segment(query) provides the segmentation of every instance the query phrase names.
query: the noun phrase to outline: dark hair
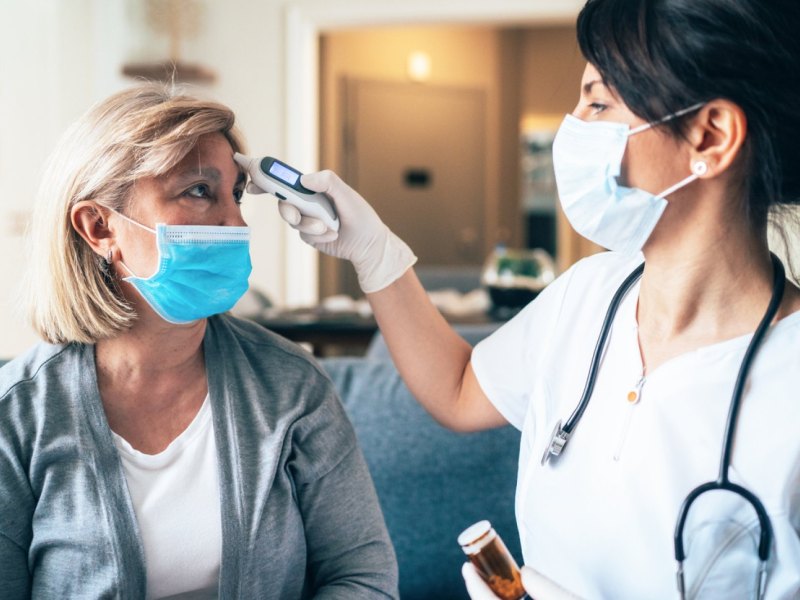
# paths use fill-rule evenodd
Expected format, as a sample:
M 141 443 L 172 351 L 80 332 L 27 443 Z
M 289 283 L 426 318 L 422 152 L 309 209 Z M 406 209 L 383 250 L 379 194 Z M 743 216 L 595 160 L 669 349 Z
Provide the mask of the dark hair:
M 765 225 L 771 207 L 781 204 L 800 204 L 800 110 L 800 0 L 588 0 L 578 18 L 577 29 L 579 45 L 585 58 L 598 69 L 605 82 L 616 91 L 634 114 L 650 122 L 697 103 L 724 97 L 744 110 L 748 123 L 748 131 L 744 149 L 745 165 L 744 176 L 748 194 L 747 209 L 752 222 L 758 226 Z M 676 119 L 667 123 L 674 135 L 681 136 L 686 120 Z

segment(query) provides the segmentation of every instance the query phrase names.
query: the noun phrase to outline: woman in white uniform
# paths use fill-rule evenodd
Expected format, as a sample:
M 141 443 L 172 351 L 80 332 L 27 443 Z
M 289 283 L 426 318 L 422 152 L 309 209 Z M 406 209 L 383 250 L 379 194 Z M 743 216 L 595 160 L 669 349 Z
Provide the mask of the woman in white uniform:
M 573 594 L 585 598 L 676 598 L 676 553 L 686 554 L 682 567 L 683 595 L 706 598 L 800 598 L 800 290 L 783 276 L 767 245 L 767 219 L 800 200 L 800 110 L 800 4 L 793 0 L 589 0 L 578 19 L 578 39 L 587 62 L 577 106 L 558 131 L 554 148 L 556 177 L 564 212 L 579 233 L 611 250 L 576 263 L 506 326 L 472 350 L 449 326 L 428 300 L 411 267 L 416 257 L 380 220 L 365 201 L 329 171 L 303 177 L 302 184 L 331 196 L 343 223 L 338 235 L 281 202 L 281 213 L 317 249 L 352 261 L 401 374 L 417 398 L 440 423 L 457 431 L 471 431 L 511 424 L 522 431 L 516 510 L 529 592 L 539 600 Z M 760 321 L 766 329 L 746 374 L 727 460 L 720 460 L 737 375 Z M 735 492 L 713 489 L 693 501 L 677 541 L 673 539 L 684 499 L 698 486 L 715 480 L 742 486 L 758 498 L 768 518 L 760 520 L 752 505 Z M 558 457 L 558 422 L 563 428 L 582 397 L 601 330 L 609 335 L 598 353 L 594 387 L 578 425 L 564 435 L 570 441 Z M 644 262 L 643 276 L 634 278 L 605 329 L 602 325 L 619 286 Z M 493 598 L 472 569 L 465 568 L 467 584 L 474 598 Z

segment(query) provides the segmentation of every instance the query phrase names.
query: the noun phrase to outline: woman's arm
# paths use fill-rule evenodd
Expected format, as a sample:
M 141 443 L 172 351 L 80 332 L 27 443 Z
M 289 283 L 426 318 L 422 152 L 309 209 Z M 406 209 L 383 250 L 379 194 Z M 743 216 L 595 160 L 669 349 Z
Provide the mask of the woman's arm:
M 27 564 L 27 550 L 16 543 L 0 530 L 0 589 L 2 589 L 2 597 L 9 600 L 16 599 L 30 598 L 30 577 Z
M 508 423 L 494 407 L 480 388 L 470 365 L 470 346 L 454 332 L 430 301 L 411 268 L 417 259 L 408 246 L 391 232 L 365 200 L 330 170 L 303 176 L 302 183 L 306 188 L 327 194 L 336 206 L 341 225 L 338 233 L 330 230 L 319 220 L 303 216 L 291 204 L 279 202 L 282 217 L 299 231 L 304 240 L 322 252 L 351 261 L 357 273 L 360 286 L 369 299 L 394 361 L 404 380 L 418 401 L 443 425 L 461 431 L 478 430 L 501 426 Z M 251 185 L 249 191 L 258 191 Z
M 292 437 L 292 460 L 287 464 L 294 483 L 296 499 L 302 517 L 307 551 L 308 586 L 317 600 L 328 599 L 354 600 L 398 597 L 398 574 L 395 554 L 367 466 L 356 440 L 355 433 L 330 383 L 326 379 L 324 388 L 313 386 L 317 407 L 297 422 Z
M 20 425 L 14 410 L 9 410 L 13 398 L 0 395 L 0 477 L 0 597 L 11 600 L 29 598 L 31 593 L 31 576 L 28 569 L 28 547 L 30 543 L 33 502 L 30 483 L 17 453 L 19 438 L 13 425 Z M 0 380 L 0 387 L 4 387 L 4 382 Z
M 472 431 L 507 425 L 506 421 L 486 396 L 479 385 L 470 362 L 472 347 L 456 333 L 430 301 L 412 267 L 393 283 L 381 290 L 367 296 L 388 346 L 394 362 L 413 395 L 439 423 L 451 429 L 461 431 Z
M 395 554 L 385 526 L 378 499 L 363 457 L 357 445 L 353 444 L 333 469 L 312 482 L 299 485 L 297 489 L 298 501 L 303 518 L 308 552 L 308 569 L 316 600 L 332 599 L 350 600 L 398 597 L 398 574 Z

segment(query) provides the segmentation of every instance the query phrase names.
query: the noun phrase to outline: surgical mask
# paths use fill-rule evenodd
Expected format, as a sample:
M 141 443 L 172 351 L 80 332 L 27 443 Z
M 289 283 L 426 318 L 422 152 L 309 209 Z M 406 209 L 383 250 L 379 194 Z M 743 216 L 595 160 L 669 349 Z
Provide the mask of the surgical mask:
M 574 229 L 582 236 L 603 247 L 631 255 L 640 251 L 650 236 L 667 205 L 666 197 L 695 180 L 707 170 L 706 163 L 698 161 L 692 165 L 692 174 L 661 193 L 654 195 L 641 189 L 622 186 L 617 182 L 629 137 L 701 107 L 702 103 L 677 112 L 657 121 L 631 129 L 627 124 L 601 121 L 587 122 L 570 115 L 566 116 L 558 131 L 553 144 L 553 158 L 557 187 L 563 210 Z
M 138 277 L 124 262 L 120 263 L 132 276 L 122 279 L 131 284 L 160 317 L 171 323 L 178 324 L 188 323 L 230 310 L 248 288 L 248 279 L 252 269 L 249 251 L 250 227 L 180 225 L 157 224 L 154 230 L 118 213 L 125 220 L 155 235 L 159 258 L 157 271 L 149 277 Z

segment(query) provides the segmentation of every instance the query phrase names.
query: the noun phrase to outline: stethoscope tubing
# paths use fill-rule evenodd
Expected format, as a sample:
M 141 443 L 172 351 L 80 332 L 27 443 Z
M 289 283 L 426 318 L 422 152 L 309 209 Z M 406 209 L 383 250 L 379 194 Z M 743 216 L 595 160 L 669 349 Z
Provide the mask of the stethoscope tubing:
M 772 296 L 769 305 L 750 342 L 743 358 L 734 388 L 732 399 L 729 411 L 720 464 L 719 476 L 718 481 L 727 481 L 731 457 L 733 440 L 738 420 L 739 411 L 745 385 L 752 361 L 777 313 L 783 298 L 785 286 L 785 272 L 782 263 L 775 255 L 771 254 L 774 272 Z
M 561 429 L 567 436 L 571 435 L 581 418 L 590 401 L 602 359 L 615 316 L 622 301 L 630 290 L 642 276 L 646 263 L 642 263 L 622 282 L 612 299 L 603 322 L 593 355 L 585 386 L 579 404 Z
M 706 492 L 714 490 L 724 490 L 738 494 L 747 500 L 757 513 L 760 525 L 760 539 L 758 549 L 759 557 L 763 564 L 768 560 L 773 536 L 772 527 L 765 508 L 756 495 L 743 487 L 730 482 L 729 475 L 733 441 L 745 386 L 752 362 L 765 337 L 768 330 L 777 313 L 783 298 L 785 286 L 785 272 L 782 263 L 775 255 L 771 254 L 773 266 L 773 290 L 770 302 L 747 348 L 738 373 L 730 404 L 720 461 L 718 480 L 701 485 L 690 492 L 684 500 L 680 510 L 674 534 L 674 549 L 675 559 L 680 563 L 686 558 L 683 543 L 683 531 L 690 507 L 699 496 Z

